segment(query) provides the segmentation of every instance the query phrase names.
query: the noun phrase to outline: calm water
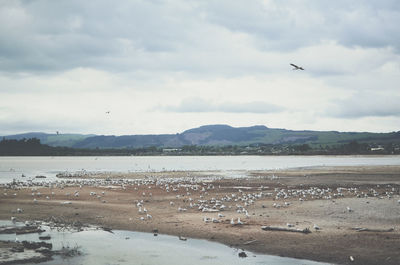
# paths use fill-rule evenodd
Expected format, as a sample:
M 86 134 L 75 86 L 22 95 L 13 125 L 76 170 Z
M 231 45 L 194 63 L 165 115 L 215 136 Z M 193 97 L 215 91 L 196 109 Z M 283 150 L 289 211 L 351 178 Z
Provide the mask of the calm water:
M 194 171 L 235 171 L 258 170 L 278 169 L 302 167 L 323 166 L 349 166 L 372 165 L 400 165 L 400 156 L 163 156 L 141 157 L 130 156 L 126 157 L 112 157 L 107 157 L 0 157 L 0 182 L 8 182 L 15 178 L 19 180 L 24 180 L 21 177 L 22 173 L 28 177 L 34 177 L 38 175 L 44 175 L 50 178 L 61 172 L 75 172 L 83 170 L 91 172 L 143 172 L 166 171 L 181 171 L 185 170 Z
M 193 265 L 210 264 L 239 264 L 243 265 L 252 264 L 275 264 L 279 265 L 300 264 L 316 265 L 325 263 L 266 255 L 261 255 L 247 252 L 248 258 L 238 258 L 239 250 L 231 248 L 221 244 L 204 240 L 190 239 L 183 241 L 179 240 L 178 237 L 163 235 L 153 236 L 153 234 L 118 230 L 114 230 L 114 234 L 99 230 L 95 231 L 86 231 L 77 233 L 65 232 L 60 232 L 48 230 L 44 235 L 50 234 L 52 238 L 49 242 L 53 243 L 53 250 L 59 249 L 63 246 L 68 246 L 70 247 L 79 246 L 84 255 L 79 256 L 68 259 L 63 259 L 55 256 L 55 260 L 39 264 L 45 265 L 74 264 L 90 265 L 145 264 L 153 265 L 162 264 L 168 265 L 189 264 Z M 38 241 L 38 234 L 29 234 L 25 235 L 18 235 L 18 240 L 23 240 Z M 15 234 L 13 235 L 1 235 L 0 238 L 4 240 L 15 240 Z

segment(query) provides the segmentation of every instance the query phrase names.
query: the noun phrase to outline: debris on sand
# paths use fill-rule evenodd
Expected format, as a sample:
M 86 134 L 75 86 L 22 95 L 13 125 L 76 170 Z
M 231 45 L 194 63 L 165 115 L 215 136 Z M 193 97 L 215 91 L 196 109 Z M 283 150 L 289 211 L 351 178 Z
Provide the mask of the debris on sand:
M 352 229 L 352 230 L 356 230 L 358 232 L 393 232 L 394 230 L 394 228 L 384 229 L 372 229 L 359 227 L 355 227 L 353 228 Z
M 82 253 L 79 246 L 71 247 L 63 247 L 59 250 L 53 251 L 52 248 L 53 247 L 51 243 L 41 242 L 21 241 L 23 242 L 7 241 L 0 241 L 0 264 L 10 264 L 33 263 L 37 263 L 46 261 L 51 260 L 53 255 L 59 255 L 63 258 L 68 258 L 83 254 Z
M 107 232 L 112 233 L 113 233 L 112 229 L 108 227 L 102 227 L 100 228 Z
M 43 222 L 51 228 L 55 228 L 58 230 L 66 230 L 70 231 L 74 230 L 80 232 L 78 231 L 83 231 L 85 227 L 89 227 L 89 225 L 85 224 L 84 224 L 78 220 L 69 220 L 62 217 L 61 217 L 52 216 L 44 220 L 45 221 Z
M 257 242 L 257 240 L 250 240 L 252 241 L 248 241 L 244 243 L 242 244 L 244 245 L 249 245 Z
M 311 233 L 310 229 L 309 228 L 299 229 L 292 228 L 278 227 L 266 226 L 262 226 L 261 229 L 267 231 L 276 231 L 293 232 L 297 232 L 307 234 Z
M 0 241 L 0 254 L 1 260 L 0 264 L 5 264 L 36 263 L 51 260 L 52 255 L 55 254 L 51 250 L 51 244 L 47 245 L 37 244 L 34 242 L 22 241 L 24 242 L 4 241 Z
M 44 247 L 42 248 L 52 249 L 52 243 L 40 242 L 23 241 L 21 242 L 25 249 L 38 249 Z
M 0 227 L 0 234 L 14 234 L 14 233 L 18 235 L 22 234 L 37 233 L 41 233 L 46 231 L 42 229 L 38 226 L 22 226 L 20 227 Z
M 82 252 L 80 251 L 80 247 L 78 246 L 71 247 L 67 246 L 68 247 L 63 246 L 61 250 L 55 251 L 54 250 L 54 254 L 60 255 L 63 258 L 75 257 L 76 256 L 82 255 Z

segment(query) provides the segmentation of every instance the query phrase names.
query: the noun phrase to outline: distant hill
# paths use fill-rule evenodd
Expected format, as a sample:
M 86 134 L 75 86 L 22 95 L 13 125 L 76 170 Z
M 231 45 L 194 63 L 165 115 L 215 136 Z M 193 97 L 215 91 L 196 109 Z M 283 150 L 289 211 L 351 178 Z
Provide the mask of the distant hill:
M 110 136 L 98 135 L 60 134 L 31 133 L 5 136 L 6 139 L 39 138 L 43 144 L 54 146 L 61 146 L 77 148 L 125 148 L 160 147 L 170 147 L 175 148 L 189 145 L 206 146 L 214 145 L 218 146 L 237 145 L 266 145 L 271 144 L 275 145 L 284 144 L 308 144 L 312 146 L 321 145 L 335 145 L 348 143 L 352 141 L 381 144 L 390 143 L 400 143 L 400 132 L 384 133 L 354 132 L 320 131 L 300 131 L 270 128 L 263 126 L 239 127 L 237 128 L 226 125 L 208 125 L 187 130 L 179 134 L 139 135 Z
M 26 133 L 13 135 L 3 136 L 5 139 L 13 139 L 17 140 L 35 138 L 39 139 L 41 143 L 46 145 L 55 146 L 71 147 L 74 145 L 78 142 L 88 137 L 95 136 L 92 134 L 88 135 L 78 134 L 49 134 L 38 132 L 29 132 L 31 133 Z

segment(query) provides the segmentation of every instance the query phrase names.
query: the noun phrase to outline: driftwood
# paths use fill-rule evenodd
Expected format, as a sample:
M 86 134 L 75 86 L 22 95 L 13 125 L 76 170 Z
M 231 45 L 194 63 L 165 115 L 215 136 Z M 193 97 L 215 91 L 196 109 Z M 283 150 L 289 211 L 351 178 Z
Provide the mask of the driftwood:
M 257 242 L 257 240 L 252 240 L 250 241 L 244 242 L 243 245 L 249 245 L 253 243 Z
M 266 226 L 262 226 L 261 229 L 267 231 L 276 231 L 291 232 L 295 232 L 307 234 L 311 233 L 310 229 L 309 228 L 301 229 L 292 228 L 278 227 Z
M 354 227 L 356 228 L 352 228 L 352 230 L 356 230 L 358 232 L 390 232 L 394 231 L 394 228 L 384 229 L 373 229 L 358 227 Z
M 201 211 L 204 212 L 218 212 L 221 210 L 215 209 L 208 209 L 205 208 Z

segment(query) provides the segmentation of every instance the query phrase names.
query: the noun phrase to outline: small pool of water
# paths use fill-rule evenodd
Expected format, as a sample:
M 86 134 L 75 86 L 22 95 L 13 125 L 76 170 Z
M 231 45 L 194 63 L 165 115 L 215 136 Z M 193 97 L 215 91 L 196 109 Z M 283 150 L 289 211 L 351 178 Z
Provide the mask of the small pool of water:
M 313 261 L 257 254 L 245 251 L 248 257 L 244 258 L 240 258 L 238 254 L 241 250 L 231 248 L 222 244 L 198 239 L 187 239 L 187 241 L 183 241 L 174 236 L 162 235 L 155 236 L 150 233 L 145 233 L 119 230 L 115 230 L 111 233 L 101 230 L 93 230 L 78 232 L 71 232 L 51 230 L 47 227 L 43 227 L 48 230 L 41 235 L 51 235 L 51 240 L 45 241 L 53 244 L 53 250 L 61 249 L 63 247 L 72 247 L 79 246 L 83 254 L 75 257 L 64 259 L 58 256 L 54 256 L 54 260 L 41 263 L 43 265 L 78 264 L 87 265 L 118 265 L 131 264 L 154 265 L 159 264 L 168 265 L 189 264 L 193 265 L 202 264 L 268 264 L 287 265 L 297 264 L 308 265 L 327 264 Z M 39 241 L 39 234 L 26 234 L 17 236 L 18 240 Z M 0 235 L 0 240 L 16 240 L 16 234 L 9 235 Z M 6 222 L 2 221 L 0 225 L 10 225 L 11 222 Z

